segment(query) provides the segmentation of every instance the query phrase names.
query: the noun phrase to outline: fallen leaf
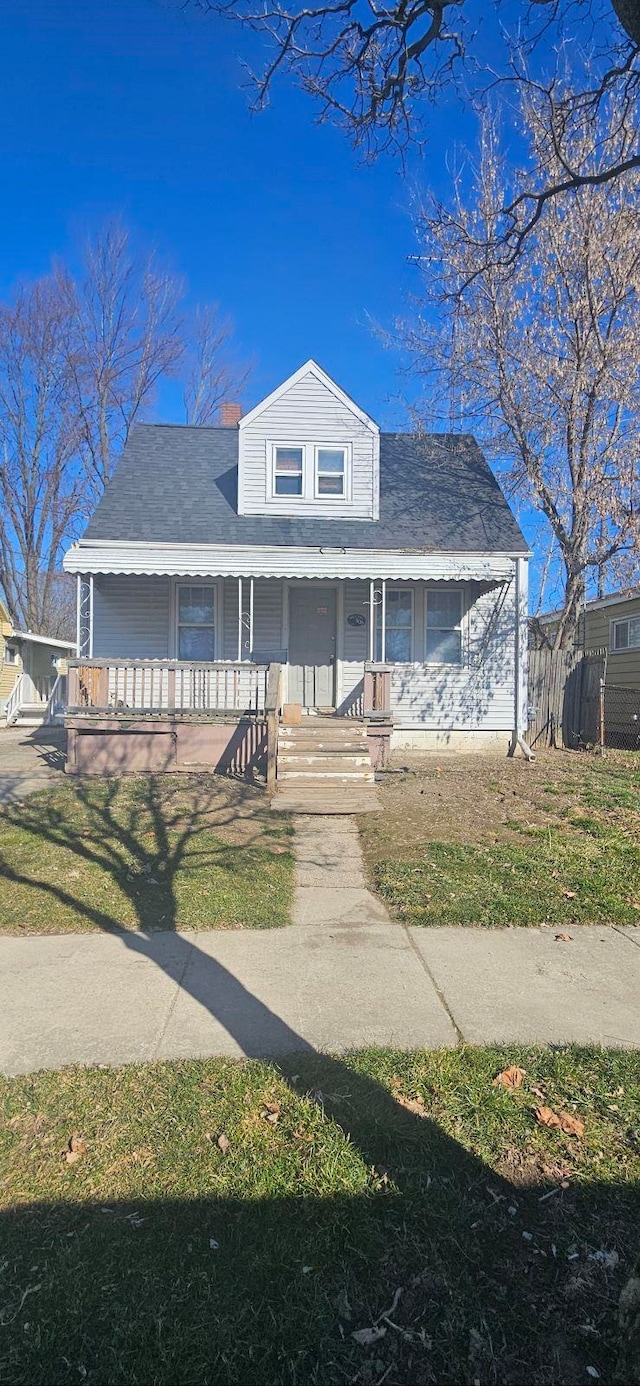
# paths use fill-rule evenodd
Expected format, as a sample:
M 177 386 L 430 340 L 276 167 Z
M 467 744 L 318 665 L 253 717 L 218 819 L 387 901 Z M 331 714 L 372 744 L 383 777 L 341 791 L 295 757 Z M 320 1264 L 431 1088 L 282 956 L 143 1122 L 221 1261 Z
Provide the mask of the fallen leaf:
M 215 1250 L 219 1250 L 219 1242 L 213 1238 L 209 1238 L 209 1245 L 210 1249 Z
M 387 1331 L 386 1326 L 377 1326 L 354 1331 L 351 1335 L 352 1339 L 361 1345 L 368 1346 L 374 1343 L 385 1336 Z
M 67 1164 L 75 1164 L 87 1151 L 87 1147 L 85 1142 L 78 1134 L 73 1134 L 69 1141 L 67 1149 L 63 1154 Z
M 415 1099 L 408 1098 L 401 1095 L 397 1095 L 396 1100 L 398 1104 L 414 1114 L 422 1118 L 426 1118 L 426 1115 L 423 1098 L 419 1096 Z
M 538 1123 L 550 1128 L 560 1128 L 560 1119 L 556 1113 L 552 1109 L 547 1106 L 541 1106 L 534 1109 L 534 1114 Z
M 580 1138 L 584 1135 L 585 1127 L 584 1121 L 580 1118 L 576 1117 L 569 1113 L 561 1112 L 559 1117 L 559 1121 L 562 1131 Z
M 281 1114 L 281 1109 L 278 1103 L 272 1102 L 265 1104 L 261 1112 L 263 1118 L 273 1125 L 277 1123 Z
M 555 935 L 555 941 L 567 942 L 572 941 L 572 936 L 567 933 L 560 933 Z
M 223 1155 L 226 1155 L 230 1148 L 230 1141 L 224 1132 L 219 1135 L 217 1139 L 217 1145 Z
M 577 892 L 575 891 L 565 889 L 562 892 L 563 897 L 567 899 L 573 899 L 577 897 Z
M 521 1087 L 526 1071 L 515 1065 L 511 1065 L 498 1074 L 493 1081 L 493 1086 L 500 1086 L 509 1089 L 515 1089 Z

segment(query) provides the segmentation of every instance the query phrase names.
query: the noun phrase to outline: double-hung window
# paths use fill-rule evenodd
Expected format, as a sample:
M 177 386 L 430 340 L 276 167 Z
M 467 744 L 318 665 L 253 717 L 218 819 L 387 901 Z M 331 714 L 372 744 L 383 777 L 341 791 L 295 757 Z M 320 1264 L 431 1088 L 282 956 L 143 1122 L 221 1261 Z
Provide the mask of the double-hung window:
M 387 589 L 385 604 L 385 639 L 384 660 L 392 663 L 410 663 L 412 658 L 413 605 L 411 589 Z M 383 659 L 382 642 L 382 603 L 378 602 L 376 609 L 377 613 L 377 660 Z
M 461 590 L 426 590 L 426 612 L 425 657 L 427 663 L 460 665 L 462 661 L 462 599 L 463 595 Z
M 178 589 L 177 618 L 177 636 L 178 658 L 183 660 L 212 661 L 215 657 L 215 620 L 216 590 L 214 585 L 181 585 Z
M 274 450 L 274 495 L 279 496 L 301 496 L 303 491 L 303 447 L 294 447 L 276 446 Z
M 328 447 L 318 446 L 316 450 L 316 493 L 318 497 L 329 496 L 344 497 L 346 493 L 346 449 L 342 447 Z
M 631 617 L 612 622 L 610 649 L 614 652 L 619 652 L 640 648 L 640 617 Z

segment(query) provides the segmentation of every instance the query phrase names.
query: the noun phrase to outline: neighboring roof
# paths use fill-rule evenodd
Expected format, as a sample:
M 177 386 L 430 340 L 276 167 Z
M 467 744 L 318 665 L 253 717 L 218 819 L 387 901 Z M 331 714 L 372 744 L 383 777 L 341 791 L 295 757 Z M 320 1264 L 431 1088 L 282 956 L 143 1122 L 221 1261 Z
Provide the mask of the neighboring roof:
M 10 638 L 25 642 L 45 645 L 60 649 L 77 650 L 76 642 L 44 636 L 30 632 L 24 632 L 16 629 L 12 629 Z
M 625 591 L 609 594 L 601 598 L 587 599 L 582 610 L 587 611 L 596 610 L 640 599 L 640 587 L 636 586 Z M 562 613 L 562 607 L 551 611 L 534 618 L 542 625 L 558 620 Z
M 482 452 L 471 435 L 380 434 L 380 517 L 378 521 L 237 514 L 238 429 L 163 425 L 139 425 L 134 429 L 117 469 L 86 530 L 84 541 L 135 541 L 177 544 L 319 547 L 340 545 L 346 548 L 433 552 L 528 552 L 528 546 Z

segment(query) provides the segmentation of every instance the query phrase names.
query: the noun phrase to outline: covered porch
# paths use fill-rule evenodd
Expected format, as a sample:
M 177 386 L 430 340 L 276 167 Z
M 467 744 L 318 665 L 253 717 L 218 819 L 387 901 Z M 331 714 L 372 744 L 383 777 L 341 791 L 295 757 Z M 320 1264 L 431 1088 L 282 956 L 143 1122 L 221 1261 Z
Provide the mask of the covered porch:
M 288 549 L 254 552 L 242 573 L 227 571 L 243 558 L 237 552 L 208 553 L 206 562 L 186 562 L 164 548 L 151 562 L 145 545 L 144 571 L 133 571 L 132 553 L 110 552 L 123 546 L 103 545 L 108 552 L 91 554 L 95 571 L 78 572 L 78 660 L 70 662 L 67 713 L 71 770 L 124 768 L 136 749 L 132 768 L 183 768 L 204 764 L 220 769 L 267 771 L 279 722 L 321 716 L 366 724 L 374 764 L 383 757 L 392 735 L 403 745 L 427 733 L 442 741 L 463 732 L 511 737 L 517 720 L 518 652 L 526 635 L 526 590 L 514 556 L 345 553 Z M 124 757 L 124 733 L 135 738 Z

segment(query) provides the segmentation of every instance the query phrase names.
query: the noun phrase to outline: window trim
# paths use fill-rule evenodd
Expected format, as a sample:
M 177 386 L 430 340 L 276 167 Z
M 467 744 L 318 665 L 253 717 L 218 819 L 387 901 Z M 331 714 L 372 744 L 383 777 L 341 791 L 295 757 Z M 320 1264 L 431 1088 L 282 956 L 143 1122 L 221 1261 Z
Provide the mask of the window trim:
M 415 663 L 415 646 L 416 626 L 415 619 L 416 597 L 416 590 L 414 586 L 404 584 L 393 586 L 387 583 L 386 589 L 385 618 L 388 618 L 388 601 L 390 594 L 398 592 L 408 592 L 411 600 L 411 620 L 409 628 L 410 634 L 410 654 L 408 660 L 396 661 L 389 658 L 388 652 L 385 648 L 385 663 L 401 668 Z M 375 640 L 376 662 L 378 662 L 378 651 L 379 639 L 381 649 L 382 613 L 381 603 L 376 603 L 376 617 Z M 386 620 L 386 635 L 388 635 L 388 620 Z M 381 616 L 378 622 L 378 612 Z M 385 637 L 385 647 L 388 643 Z
M 305 495 L 306 448 L 304 443 L 296 442 L 289 442 L 278 440 L 271 443 L 271 498 L 278 501 L 289 501 L 294 502 L 303 500 Z M 277 452 L 286 449 L 301 451 L 301 468 L 300 472 L 301 488 L 299 493 L 278 493 L 276 489 L 277 467 Z M 293 475 L 293 473 L 281 473 L 281 475 Z
M 6 642 L 4 646 L 3 655 L 3 664 L 9 667 L 14 667 L 18 665 L 20 661 L 20 656 L 19 651 L 16 646 L 12 646 L 10 643 Z M 10 658 L 6 657 L 10 654 Z
M 351 444 L 344 442 L 318 442 L 313 445 L 313 473 L 314 499 L 319 501 L 323 504 L 327 502 L 348 502 L 351 498 Z M 337 475 L 337 473 L 320 473 L 319 468 L 319 453 L 324 450 L 333 451 L 341 451 L 343 455 L 343 489 L 341 493 L 324 493 L 319 491 L 319 482 L 320 476 Z
M 460 586 L 443 589 L 449 594 L 454 592 L 459 596 L 460 608 L 460 620 L 455 626 L 433 626 L 429 627 L 428 620 L 429 597 L 432 592 L 437 593 L 437 588 L 425 588 L 424 597 L 424 662 L 431 667 L 459 669 L 464 667 L 465 661 L 465 587 Z M 429 629 L 449 632 L 458 630 L 460 637 L 460 662 L 454 662 L 446 660 L 437 660 L 428 657 L 427 648 L 427 637 Z
M 631 620 L 636 620 L 640 621 L 640 612 L 632 616 L 627 616 L 610 620 L 609 647 L 609 653 L 616 655 L 620 655 L 627 654 L 640 649 L 640 640 L 631 643 L 628 630 L 628 642 L 626 646 L 620 647 L 616 647 L 615 640 L 615 634 L 617 627 L 625 625 L 629 628 Z
M 175 583 L 175 624 L 174 628 L 175 650 L 175 659 L 181 663 L 201 663 L 205 664 L 217 661 L 218 657 L 220 622 L 220 612 L 219 583 L 208 581 L 197 581 L 193 580 L 180 580 Z M 180 590 L 194 587 L 207 588 L 213 590 L 213 605 L 214 619 L 212 624 L 206 624 L 196 625 L 192 622 L 180 622 Z M 180 631 L 182 627 L 206 629 L 213 629 L 214 638 L 213 660 L 191 660 L 183 659 L 180 655 Z

